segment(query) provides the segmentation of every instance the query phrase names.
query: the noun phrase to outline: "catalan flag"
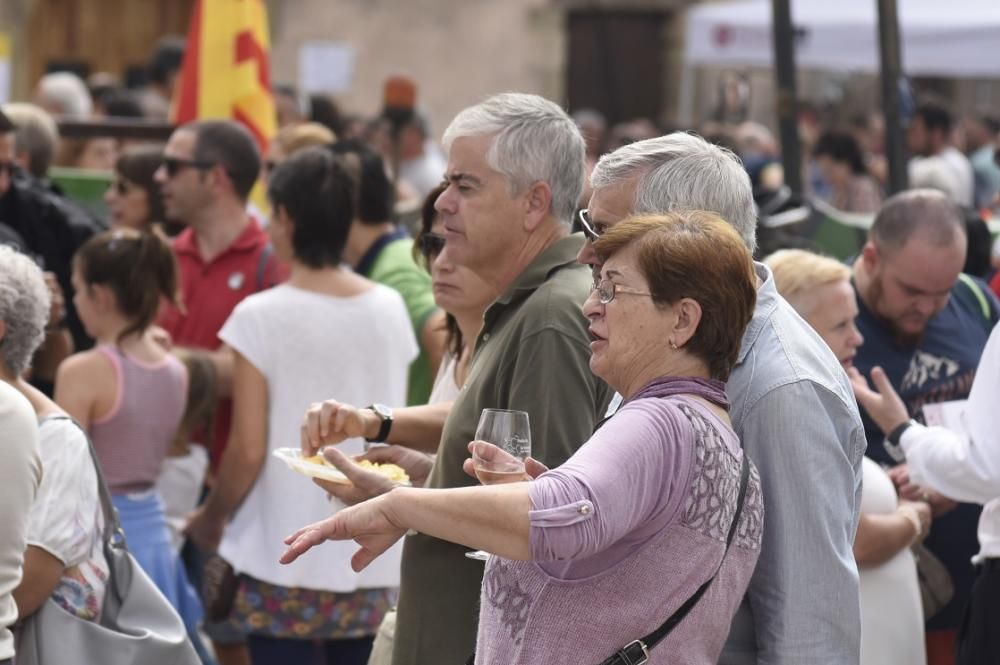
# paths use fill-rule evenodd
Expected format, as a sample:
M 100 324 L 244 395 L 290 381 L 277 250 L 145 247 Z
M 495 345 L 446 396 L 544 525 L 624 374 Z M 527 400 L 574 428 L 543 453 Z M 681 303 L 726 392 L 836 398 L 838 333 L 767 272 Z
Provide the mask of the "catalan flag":
M 268 142 L 276 131 L 276 117 L 271 89 L 267 14 L 264 0 L 197 0 L 191 19 L 186 49 L 172 111 L 172 120 L 178 124 L 200 119 L 231 119 L 243 123 L 255 137 L 262 152 L 266 150 Z

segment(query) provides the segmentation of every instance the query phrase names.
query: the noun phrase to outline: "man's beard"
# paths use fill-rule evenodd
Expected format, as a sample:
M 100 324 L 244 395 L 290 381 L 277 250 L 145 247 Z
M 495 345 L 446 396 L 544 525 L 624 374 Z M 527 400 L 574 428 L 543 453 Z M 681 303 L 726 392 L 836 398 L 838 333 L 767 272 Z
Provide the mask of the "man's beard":
M 884 294 L 881 275 L 877 274 L 872 277 L 870 285 L 871 313 L 880 323 L 889 330 L 894 343 L 898 346 L 905 348 L 915 348 L 919 346 L 924 337 L 926 326 L 917 333 L 910 332 L 900 328 L 895 321 L 885 316 L 881 313 Z

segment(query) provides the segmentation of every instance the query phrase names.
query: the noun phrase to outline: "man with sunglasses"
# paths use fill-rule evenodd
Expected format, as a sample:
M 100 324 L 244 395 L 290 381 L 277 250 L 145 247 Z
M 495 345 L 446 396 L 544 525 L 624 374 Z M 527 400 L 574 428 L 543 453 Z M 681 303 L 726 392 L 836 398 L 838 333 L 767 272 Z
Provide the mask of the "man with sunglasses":
M 755 313 L 743 339 L 738 361 L 727 384 L 733 426 L 759 470 L 763 485 L 766 516 L 761 554 L 747 594 L 735 618 L 720 662 L 724 665 L 817 665 L 858 663 L 860 645 L 859 581 L 852 548 L 859 515 L 864 431 L 847 377 L 826 345 L 777 293 L 770 270 L 756 263 L 759 286 Z M 577 259 L 597 270 L 601 266 L 590 242 L 630 214 L 661 214 L 676 209 L 703 209 L 718 214 L 738 231 L 752 251 L 755 247 L 756 213 L 749 178 L 736 157 L 698 137 L 680 132 L 632 143 L 602 157 L 591 174 L 592 198 L 578 219 L 588 239 Z
M 211 469 L 216 469 L 228 439 L 231 415 L 230 390 L 232 355 L 217 334 L 238 303 L 248 296 L 283 281 L 288 270 L 276 262 L 266 233 L 247 212 L 248 197 L 259 175 L 261 160 L 255 141 L 246 129 L 233 121 L 195 121 L 175 130 L 164 149 L 163 162 L 153 177 L 162 190 L 166 218 L 187 226 L 172 242 L 180 270 L 180 286 L 185 312 L 168 306 L 158 321 L 174 345 L 209 351 L 218 372 L 221 398 L 216 412 L 214 433 L 202 433 L 199 441 L 209 449 Z M 221 629 L 226 624 L 207 624 L 206 631 L 212 639 L 220 662 L 237 662 L 243 649 L 244 636 Z M 190 572 L 195 580 L 201 578 L 196 563 Z
M 172 242 L 180 270 L 180 288 L 185 311 L 168 306 L 158 321 L 175 345 L 212 351 L 224 395 L 229 389 L 231 358 L 216 335 L 237 304 L 247 296 L 283 281 L 287 270 L 275 261 L 267 235 L 247 210 L 248 197 L 259 175 L 261 160 L 255 141 L 245 128 L 233 121 L 197 121 L 182 126 L 173 133 L 164 149 L 163 162 L 153 177 L 161 189 L 167 219 L 187 226 Z M 213 469 L 220 456 L 228 433 L 229 409 L 227 404 L 218 412 L 215 441 L 212 453 Z

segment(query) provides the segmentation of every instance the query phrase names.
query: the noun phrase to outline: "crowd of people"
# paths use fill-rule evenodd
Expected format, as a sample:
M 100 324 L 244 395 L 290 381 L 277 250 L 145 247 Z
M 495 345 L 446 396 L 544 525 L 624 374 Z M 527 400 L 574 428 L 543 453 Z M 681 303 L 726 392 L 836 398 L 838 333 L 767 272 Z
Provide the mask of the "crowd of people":
M 804 248 L 758 243 L 762 200 L 782 187 L 778 148 L 768 129 L 751 123 L 706 123 L 698 135 L 637 121 L 609 128 L 594 110 L 573 114 L 534 94 L 500 93 L 462 110 L 446 127 L 439 148 L 425 119 L 342 117 L 328 100 L 276 87 L 279 130 L 264 151 L 236 121 L 206 120 L 178 126 L 165 144 L 60 139 L 54 118 L 105 116 L 162 118 L 183 47 L 170 40 L 156 49 L 146 90 L 129 93 L 102 76 L 86 83 L 68 72 L 45 75 L 32 103 L 5 104 L 0 115 L 0 661 L 16 660 L 20 638 L 46 605 L 98 624 L 114 585 L 102 488 L 109 492 L 129 550 L 183 625 L 190 657 L 207 664 L 651 663 L 935 665 L 997 662 L 1000 609 L 1000 445 L 989 407 L 1000 373 L 999 306 L 982 212 L 996 205 L 1000 175 L 994 156 L 999 126 L 989 118 L 968 119 L 961 128 L 937 101 L 918 105 L 908 131 L 911 190 L 887 197 L 877 129 L 865 120 L 843 129 L 804 127 L 809 192 L 845 212 L 875 216 L 865 242 L 847 263 Z M 511 483 L 481 484 L 469 452 L 484 408 L 527 412 L 532 453 Z M 48 177 L 53 164 L 112 172 L 105 220 L 64 194 Z M 338 469 L 349 482 L 308 481 L 272 454 L 288 446 Z M 362 461 L 402 466 L 410 480 L 393 479 Z M 259 185 L 268 204 L 251 203 Z

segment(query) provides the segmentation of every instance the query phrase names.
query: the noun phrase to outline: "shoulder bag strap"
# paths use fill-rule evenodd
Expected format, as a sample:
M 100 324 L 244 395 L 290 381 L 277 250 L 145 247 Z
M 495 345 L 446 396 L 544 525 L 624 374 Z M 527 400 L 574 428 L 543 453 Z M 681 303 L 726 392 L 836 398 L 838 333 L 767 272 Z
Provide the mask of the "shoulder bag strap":
M 83 434 L 87 441 L 93 468 L 97 476 L 99 497 L 104 519 L 104 524 L 102 536 L 103 549 L 109 568 L 109 586 L 116 598 L 121 599 L 123 581 L 118 579 L 117 567 L 113 563 L 112 550 L 128 551 L 124 530 L 121 526 L 117 509 L 115 508 L 91 439 L 86 430 L 70 416 L 55 416 L 54 418 L 70 420 Z
M 660 627 L 643 637 L 630 643 L 604 661 L 599 665 L 641 665 L 647 662 L 650 656 L 650 650 L 673 630 L 690 612 L 705 593 L 720 571 L 738 527 L 742 514 L 750 471 L 748 455 L 744 451 L 741 472 L 740 486 L 736 510 L 726 540 L 726 547 L 717 569 L 710 578 L 699 587 L 692 596 L 671 615 Z

